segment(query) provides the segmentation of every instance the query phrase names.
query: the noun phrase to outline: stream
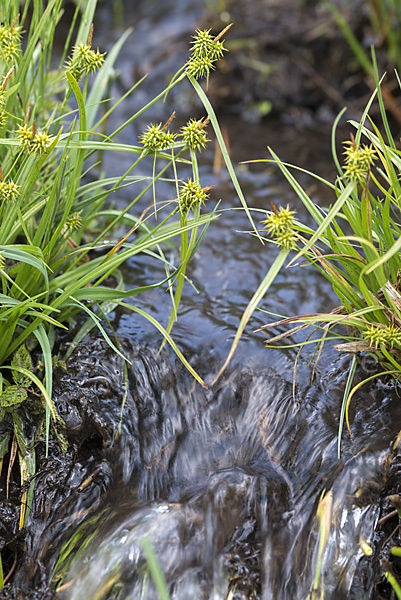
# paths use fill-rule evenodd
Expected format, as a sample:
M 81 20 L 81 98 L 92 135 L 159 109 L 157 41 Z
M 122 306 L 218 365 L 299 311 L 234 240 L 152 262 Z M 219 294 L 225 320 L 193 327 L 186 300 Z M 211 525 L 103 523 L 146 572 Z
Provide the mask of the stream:
M 376 571 L 366 565 L 360 541 L 374 546 L 384 490 L 397 471 L 397 450 L 392 447 L 401 426 L 401 406 L 391 382 L 379 380 L 359 390 L 350 407 L 351 436 L 344 430 L 338 459 L 338 421 L 351 357 L 336 350 L 329 339 L 314 370 L 314 345 L 305 346 L 299 358 L 294 388 L 294 365 L 299 348 L 265 348 L 266 335 L 255 331 L 278 315 L 288 316 L 331 310 L 337 303 L 329 284 L 311 267 L 292 267 L 281 271 L 249 323 L 229 367 L 217 383 L 211 383 L 228 354 L 241 315 L 275 257 L 276 248 L 262 244 L 248 232 L 250 223 L 242 210 L 226 210 L 210 227 L 189 269 L 178 318 L 171 335 L 208 386 L 206 391 L 196 383 L 167 346 L 159 354 L 160 336 L 148 321 L 118 308 L 109 317 L 130 363 L 125 391 L 122 360 L 95 334 L 88 335 L 69 358 L 67 371 L 56 372 L 54 400 L 68 427 L 70 445 L 64 458 L 56 445 L 39 466 L 28 530 L 24 563 L 18 565 L 12 587 L 1 598 L 50 598 L 49 582 L 64 581 L 57 598 L 64 600 L 155 600 L 160 597 L 148 568 L 150 546 L 165 577 L 171 600 L 305 600 L 312 590 L 318 562 L 319 526 L 316 515 L 321 496 L 332 497 L 329 537 L 322 557 L 320 583 L 325 600 L 374 599 Z M 149 69 L 150 77 L 112 119 L 112 129 L 162 89 L 167 74 L 172 73 L 185 61 L 187 42 L 202 15 L 201 5 L 190 0 L 139 3 L 135 17 L 127 10 L 127 24 L 135 27 L 121 53 L 116 88 L 120 94 Z M 329 134 L 302 141 L 298 133 L 268 122 L 250 123 L 228 114 L 220 118 L 229 139 L 232 159 L 249 207 L 270 209 L 270 203 L 291 207 L 306 221 L 303 208 L 274 166 L 238 164 L 248 159 L 267 157 L 266 145 L 272 146 L 283 159 L 299 163 L 328 177 L 332 175 Z M 221 199 L 221 208 L 241 207 L 224 169 L 213 172 L 214 143 L 201 155 L 200 178 L 203 186 L 213 186 L 211 206 Z M 137 136 L 148 122 L 166 121 L 174 109 L 178 120 L 189 118 L 200 106 L 188 89 L 179 99 L 173 93 L 166 104 L 155 105 L 145 120 L 124 131 L 119 141 Z M 145 256 L 132 258 L 124 268 L 126 287 L 145 285 L 164 278 L 163 266 Z M 170 311 L 169 296 L 164 287 L 140 296 L 139 305 L 166 325 Z M 109 29 L 110 9 L 101 6 L 94 31 L 106 48 L 119 34 Z M 315 190 L 315 201 L 323 206 L 332 200 L 312 179 L 299 173 L 301 184 Z M 361 357 L 355 376 L 356 383 L 376 371 L 375 364 Z M 128 168 L 122 157 L 105 159 L 110 175 Z M 168 197 L 175 193 L 168 183 L 158 182 L 158 195 Z M 131 195 L 128 187 L 115 201 L 125 204 Z M 178 262 L 179 249 L 172 247 L 168 259 Z M 161 38 L 168 53 L 153 49 Z M 307 336 L 303 332 L 288 339 L 299 343 Z M 140 210 L 153 202 L 149 194 Z

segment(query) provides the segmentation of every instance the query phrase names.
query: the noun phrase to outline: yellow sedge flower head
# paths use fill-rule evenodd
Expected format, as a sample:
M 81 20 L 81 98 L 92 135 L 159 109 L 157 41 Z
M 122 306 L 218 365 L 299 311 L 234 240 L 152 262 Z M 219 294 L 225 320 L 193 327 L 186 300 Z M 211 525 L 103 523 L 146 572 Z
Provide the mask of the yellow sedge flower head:
M 31 148 L 33 152 L 37 154 L 41 154 L 46 153 L 51 142 L 51 138 L 48 134 L 44 132 L 38 131 L 35 135 L 31 141 Z
M 0 27 L 0 55 L 5 63 L 15 62 L 19 58 L 21 51 L 21 27 L 16 25 L 11 26 L 2 24 Z
M 214 37 L 210 34 L 210 30 L 202 30 L 198 29 L 193 37 L 192 46 L 192 58 L 202 58 L 209 57 L 213 62 L 221 58 L 226 50 L 224 47 L 224 42 L 216 41 Z
M 4 181 L 0 181 L 0 197 L 2 201 L 10 201 L 8 200 L 14 201 L 18 198 L 19 194 L 19 186 L 12 180 Z
M 24 126 L 18 125 L 17 137 L 19 141 L 23 151 L 27 153 L 31 151 L 31 143 L 34 136 L 33 129 L 25 124 Z
M 356 146 L 355 141 L 353 140 L 344 143 L 346 147 L 344 151 L 345 161 L 344 174 L 345 178 L 351 181 L 359 183 L 364 183 L 369 172 L 377 157 L 376 152 L 372 145 Z
M 17 137 L 20 143 L 23 152 L 28 153 L 32 153 L 41 154 L 46 153 L 51 142 L 51 138 L 47 133 L 40 131 L 34 130 L 34 128 L 29 126 L 25 124 L 24 126 L 18 125 Z
M 383 345 L 392 347 L 396 346 L 401 346 L 401 330 L 393 325 L 389 325 L 382 327 L 380 327 L 374 324 L 370 324 L 363 333 L 363 336 L 366 341 L 368 341 L 369 345 L 378 349 Z
M 295 212 L 290 210 L 288 204 L 286 208 L 280 207 L 278 211 L 275 207 L 271 213 L 266 213 L 266 220 L 262 221 L 262 223 L 266 224 L 265 231 L 274 238 L 274 242 L 279 246 L 289 250 L 295 248 L 296 245 L 297 235 L 293 228 L 293 224 Z
M 180 193 L 179 198 L 179 209 L 182 214 L 187 214 L 195 205 L 200 204 L 204 204 L 209 197 L 205 190 L 201 187 L 199 183 L 188 179 L 188 181 L 181 185 Z
M 266 220 L 261 222 L 266 223 L 266 231 L 271 234 L 276 234 L 287 230 L 292 227 L 294 218 L 295 212 L 290 210 L 288 204 L 286 208 L 280 207 L 279 211 L 274 210 L 270 213 L 266 213 Z
M 176 135 L 168 131 L 164 130 L 161 123 L 157 124 L 159 125 L 152 124 L 148 126 L 145 132 L 140 136 L 140 140 L 145 147 L 155 151 L 161 151 L 165 150 L 169 148 L 173 145 Z
M 205 128 L 208 122 L 208 119 L 203 119 L 197 120 L 192 118 L 181 130 L 181 134 L 184 141 L 187 146 L 191 149 L 195 151 L 200 151 L 205 148 L 206 144 L 209 140 L 207 138 L 207 134 Z
M 66 69 L 78 82 L 84 74 L 91 74 L 100 69 L 104 62 L 105 53 L 100 53 L 99 48 L 94 52 L 89 44 L 80 43 L 73 47 L 73 56 L 66 62 Z
M 210 30 L 197 30 L 193 37 L 191 55 L 186 64 L 186 73 L 196 79 L 204 77 L 209 78 L 210 71 L 215 68 L 215 63 L 223 56 L 225 51 L 224 42 L 218 39 L 229 28 L 227 28 L 215 38 L 210 34 Z
M 82 225 L 81 210 L 80 212 L 76 212 L 71 214 L 66 220 L 66 227 L 71 230 L 78 230 Z

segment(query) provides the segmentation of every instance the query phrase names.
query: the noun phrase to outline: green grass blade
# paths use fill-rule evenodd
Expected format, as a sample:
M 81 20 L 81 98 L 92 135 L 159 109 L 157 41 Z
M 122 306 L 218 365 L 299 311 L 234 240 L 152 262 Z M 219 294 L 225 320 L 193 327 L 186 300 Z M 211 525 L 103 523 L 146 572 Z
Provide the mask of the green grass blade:
M 341 31 L 360 64 L 367 74 L 372 77 L 373 75 L 373 70 L 372 65 L 366 52 L 362 45 L 356 37 L 346 20 L 333 3 L 327 2 L 327 6 L 332 13 Z
M 343 176 L 343 172 L 340 163 L 338 159 L 336 147 L 336 139 L 335 137 L 338 124 L 341 118 L 347 109 L 344 107 L 337 116 L 335 120 L 332 128 L 331 139 L 331 147 L 333 159 L 340 176 Z
M 46 266 L 44 262 L 38 259 L 30 252 L 13 247 L 0 245 L 0 252 L 4 258 L 7 258 L 19 262 L 24 263 L 33 267 L 39 271 L 43 276 L 46 285 L 46 289 L 50 288 L 49 287 L 48 271 Z
M 46 389 L 43 384 L 36 375 L 27 369 L 20 367 L 5 365 L 1 365 L 0 369 L 10 369 L 14 371 L 17 371 L 23 374 L 27 377 L 38 387 L 44 398 L 49 407 L 52 418 L 57 419 L 59 418 L 54 405 L 51 399 L 48 394 Z
M 183 364 L 191 374 L 201 385 L 204 389 L 208 389 L 206 385 L 202 379 L 191 366 L 185 358 L 174 341 L 161 324 L 153 317 L 141 309 L 133 305 L 128 304 L 120 301 L 120 305 L 125 307 L 134 312 L 138 313 L 146 319 L 150 321 L 161 333 L 165 337 L 167 341 Z
M 287 167 L 285 163 L 284 164 L 269 146 L 268 149 L 272 156 L 273 156 L 274 162 L 279 167 L 287 181 L 288 181 L 298 196 L 302 201 L 305 207 L 311 215 L 316 223 L 319 224 L 323 221 L 324 217 L 323 213 L 319 210 L 306 193 L 301 186 L 293 176 Z
M 341 193 L 337 200 L 333 206 L 329 211 L 325 217 L 321 222 L 318 228 L 313 235 L 308 241 L 305 246 L 292 260 L 289 265 L 290 266 L 293 262 L 297 260 L 307 252 L 320 237 L 324 233 L 325 229 L 329 226 L 331 222 L 339 212 L 344 204 L 348 199 L 354 190 L 357 184 L 350 182 Z
M 90 30 L 94 20 L 94 16 L 97 5 L 97 0 L 86 0 L 83 3 L 84 7 L 84 11 L 80 21 L 80 26 L 77 35 L 75 45 L 82 43 L 86 44 L 89 36 Z
M 49 398 L 52 398 L 52 385 L 53 367 L 50 343 L 43 325 L 39 324 L 37 328 L 33 332 L 39 343 L 42 351 L 42 354 L 45 371 L 45 378 L 46 390 Z M 50 426 L 50 407 L 49 403 L 46 403 L 45 415 L 46 449 L 46 458 L 48 455 L 49 436 Z
M 340 461 L 341 453 L 341 440 L 343 429 L 346 408 L 347 404 L 347 400 L 350 392 L 356 368 L 357 364 L 357 355 L 353 354 L 351 363 L 344 392 L 342 404 L 341 408 L 339 424 L 338 431 L 338 442 L 337 446 L 338 450 L 338 458 Z
M 168 590 L 166 581 L 158 560 L 151 543 L 148 538 L 142 538 L 142 545 L 154 585 L 158 594 L 159 600 L 170 600 L 170 596 Z
M 226 360 L 213 381 L 212 386 L 218 380 L 228 365 L 237 347 L 242 334 L 249 320 L 257 306 L 266 293 L 272 283 L 283 265 L 290 251 L 282 249 L 276 258 L 265 277 L 256 291 L 243 314 L 232 345 Z
M 218 123 L 216 115 L 210 102 L 202 88 L 193 76 L 187 75 L 191 83 L 195 89 L 205 108 L 215 133 L 222 154 L 233 184 L 243 207 L 254 230 L 258 238 L 262 241 L 259 233 L 255 225 L 250 212 L 238 180 L 229 155 L 225 142 Z
M 386 579 L 387 579 L 396 595 L 397 599 L 397 600 L 401 600 L 401 587 L 399 583 L 394 575 L 388 571 L 386 571 L 385 574 Z

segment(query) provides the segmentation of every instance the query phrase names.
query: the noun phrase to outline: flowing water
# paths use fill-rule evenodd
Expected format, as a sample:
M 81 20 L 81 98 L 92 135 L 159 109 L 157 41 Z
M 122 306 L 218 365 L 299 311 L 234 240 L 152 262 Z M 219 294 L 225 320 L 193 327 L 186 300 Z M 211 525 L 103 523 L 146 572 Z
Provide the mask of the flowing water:
M 354 440 L 344 436 L 342 461 L 337 459 L 337 423 L 339 406 L 348 360 L 329 351 L 315 385 L 299 384 L 294 401 L 290 374 L 285 371 L 286 361 L 273 360 L 274 352 L 266 352 L 264 365 L 241 355 L 241 360 L 214 390 L 204 391 L 179 369 L 173 356 L 167 351 L 158 356 L 156 347 L 124 343 L 124 352 L 133 361 L 129 373 L 129 386 L 119 438 L 112 443 L 118 429 L 122 391 L 121 366 L 102 341 L 88 339 L 78 350 L 68 372 L 59 382 L 55 397 L 82 450 L 82 441 L 92 448 L 89 462 L 71 463 L 69 469 L 39 477 L 38 490 L 42 485 L 49 490 L 49 476 L 65 491 L 54 503 L 49 492 L 41 511 L 35 510 L 37 525 L 32 538 L 32 565 L 25 568 L 24 577 L 38 576 L 37 565 L 44 567 L 41 576 L 48 579 L 60 550 L 69 568 L 65 580 L 72 583 L 60 596 L 69 600 L 82 598 L 157 599 L 149 574 L 143 539 L 150 540 L 173 598 L 226 599 L 231 588 L 233 598 L 306 599 L 316 570 L 318 539 L 316 508 L 323 490 L 333 495 L 329 538 L 323 559 L 321 580 L 327 598 L 347 598 L 357 563 L 361 557 L 360 540 L 371 541 L 378 514 L 376 503 L 389 470 L 389 444 L 397 433 L 399 406 L 383 384 L 359 395 L 352 421 Z M 193 362 L 211 370 L 214 360 L 207 347 Z M 67 554 L 70 549 L 74 557 L 71 563 Z
M 158 354 L 160 339 L 150 324 L 122 310 L 111 315 L 129 361 L 129 389 L 125 390 L 122 364 L 103 341 L 89 335 L 69 360 L 68 374 L 58 376 L 54 398 L 72 433 L 70 448 L 65 459 L 55 453 L 38 471 L 27 553 L 31 558 L 17 574 L 15 585 L 23 588 L 31 581 L 47 583 L 53 573 L 64 575 L 65 589 L 57 596 L 67 600 L 151 600 L 159 597 L 148 569 L 149 541 L 164 574 L 171 599 L 224 600 L 229 599 L 304 600 L 311 590 L 318 562 L 319 530 L 316 514 L 321 494 L 332 495 L 329 538 L 322 558 L 320 584 L 326 600 L 354 597 L 371 598 L 371 588 L 357 596 L 350 588 L 362 552 L 360 541 L 372 542 L 378 515 L 378 499 L 390 474 L 393 442 L 399 430 L 401 408 L 391 386 L 382 381 L 362 389 L 354 398 L 350 413 L 353 438 L 343 432 L 340 461 L 338 457 L 338 421 L 350 358 L 337 352 L 328 340 L 311 383 L 313 348 L 306 345 L 300 357 L 294 390 L 293 370 L 297 349 L 265 349 L 263 334 L 252 332 L 273 317 L 257 310 L 226 373 L 213 387 L 211 383 L 227 355 L 241 314 L 276 254 L 244 231 L 250 228 L 245 215 L 239 210 L 226 212 L 211 226 L 187 274 L 195 288 L 187 284 L 173 337 L 210 388 L 205 391 L 193 380 L 168 348 Z M 336 304 L 331 290 L 319 274 L 304 266 L 281 271 L 260 308 L 275 314 L 292 315 L 331 309 Z M 269 208 L 271 201 L 303 211 L 273 168 L 239 166 L 238 174 L 250 207 Z M 232 150 L 235 163 L 262 153 L 265 144 L 275 145 L 270 129 L 236 122 Z M 161 25 L 175 40 L 190 33 L 199 15 L 188 3 L 171 8 Z M 239 203 L 223 172 L 213 175 L 209 165 L 214 156 L 205 154 L 201 167 L 202 185 L 216 185 L 213 196 L 225 209 Z M 131 260 L 124 272 L 127 285 L 138 286 L 164 278 L 162 268 L 145 257 Z M 170 307 L 165 289 L 141 296 L 140 305 L 165 324 Z M 137 25 L 139 39 L 147 39 L 156 26 L 145 19 Z M 123 51 L 121 69 L 127 79 L 128 57 L 138 48 L 132 40 Z M 375 366 L 365 360 L 358 366 L 355 382 L 370 374 Z M 169 110 L 156 106 L 153 120 L 163 119 Z M 329 200 L 319 190 L 316 198 L 323 203 Z M 171 261 L 177 261 L 177 250 L 171 249 Z M 304 177 L 305 186 L 313 183 Z

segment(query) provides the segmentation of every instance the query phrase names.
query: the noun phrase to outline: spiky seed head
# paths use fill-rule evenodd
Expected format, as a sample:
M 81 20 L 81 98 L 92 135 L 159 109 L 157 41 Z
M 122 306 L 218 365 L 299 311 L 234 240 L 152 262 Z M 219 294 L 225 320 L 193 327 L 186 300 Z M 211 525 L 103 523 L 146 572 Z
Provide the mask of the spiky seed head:
M 193 37 L 192 46 L 192 58 L 209 58 L 213 61 L 217 61 L 223 56 L 226 49 L 223 44 L 225 43 L 216 39 L 210 34 L 210 30 L 200 30 L 198 29 Z
M 51 141 L 50 136 L 46 133 L 36 129 L 36 123 L 31 127 L 25 124 L 24 126 L 18 125 L 17 137 L 24 153 L 30 153 L 43 154 L 47 152 Z
M 376 151 L 372 145 L 357 146 L 354 140 L 344 142 L 345 149 L 343 153 L 345 157 L 344 177 L 350 181 L 358 183 L 365 183 L 367 176 L 377 157 Z
M 266 213 L 266 220 L 262 221 L 262 223 L 266 224 L 265 231 L 273 237 L 275 243 L 279 246 L 288 250 L 295 249 L 298 236 L 296 232 L 293 228 L 293 224 L 295 211 L 290 210 L 288 204 L 286 208 L 282 207 L 278 210 L 273 206 L 274 210 L 270 213 Z
M 210 71 L 215 68 L 215 63 L 223 56 L 225 51 L 224 42 L 219 39 L 225 32 L 227 28 L 215 38 L 210 34 L 210 30 L 202 30 L 198 29 L 193 37 L 191 54 L 185 66 L 187 75 L 197 79 L 205 77 L 209 80 Z
M 213 60 L 210 57 L 206 56 L 204 57 L 191 57 L 188 61 L 186 65 L 186 73 L 196 79 L 198 79 L 209 76 L 211 70 L 214 70 L 215 68 Z
M 207 125 L 207 121 L 202 119 L 198 120 L 192 118 L 181 130 L 181 134 L 184 141 L 187 146 L 191 149 L 195 151 L 201 151 L 204 147 L 205 149 L 206 143 L 211 140 L 207 140 L 207 134 L 205 130 L 205 126 Z
M 21 51 L 21 27 L 16 25 L 12 26 L 6 25 L 0 25 L 0 54 L 3 59 L 6 63 L 17 60 L 19 58 Z
M 6 124 L 8 120 L 8 116 L 6 112 L 0 108 L 0 128 L 3 128 Z
M 10 201 L 8 200 L 14 201 L 18 198 L 19 194 L 19 186 L 12 180 L 4 180 L 0 182 L 0 197 L 2 201 Z
M 273 211 L 270 213 L 266 213 L 266 220 L 261 222 L 266 224 L 266 230 L 269 234 L 276 235 L 285 231 L 292 228 L 295 212 L 290 210 L 288 204 L 286 208 L 282 207 L 277 211 Z
M 296 248 L 296 244 L 298 237 L 294 230 L 288 229 L 288 230 L 276 235 L 275 242 L 277 245 L 287 250 L 291 250 Z
M 369 345 L 377 349 L 384 345 L 393 348 L 396 346 L 401 346 L 401 330 L 393 325 L 381 326 L 374 324 L 369 324 L 362 334 L 365 340 L 368 341 Z
M 206 193 L 205 189 L 201 188 L 200 183 L 188 179 L 188 181 L 182 184 L 180 189 L 179 202 L 179 209 L 182 214 L 186 214 L 193 208 L 198 204 L 204 204 L 209 197 L 209 194 Z
M 32 128 L 25 124 L 23 125 L 18 125 L 17 137 L 22 148 L 23 152 L 30 152 L 32 148 L 31 144 L 34 136 Z
M 98 48 L 95 52 L 89 45 L 81 42 L 73 47 L 72 57 L 66 62 L 66 69 L 78 82 L 85 73 L 90 74 L 95 73 L 101 67 L 104 62 L 105 53 L 101 53 Z
M 195 57 L 204 57 L 209 55 L 211 45 L 213 44 L 213 37 L 210 33 L 210 29 L 208 30 L 203 30 L 197 29 L 193 37 L 192 46 L 192 55 Z
M 31 149 L 34 153 L 39 154 L 43 154 L 47 152 L 51 142 L 50 136 L 46 132 L 37 131 L 34 137 L 31 142 Z
M 69 215 L 69 216 L 66 220 L 66 227 L 70 230 L 79 230 L 82 225 L 81 211 L 77 212 L 75 212 Z
M 141 135 L 139 139 L 143 145 L 151 150 L 156 151 L 162 151 L 172 147 L 176 136 L 177 135 L 168 131 L 164 130 L 161 123 L 157 125 L 153 124 L 149 125 L 145 131 Z

